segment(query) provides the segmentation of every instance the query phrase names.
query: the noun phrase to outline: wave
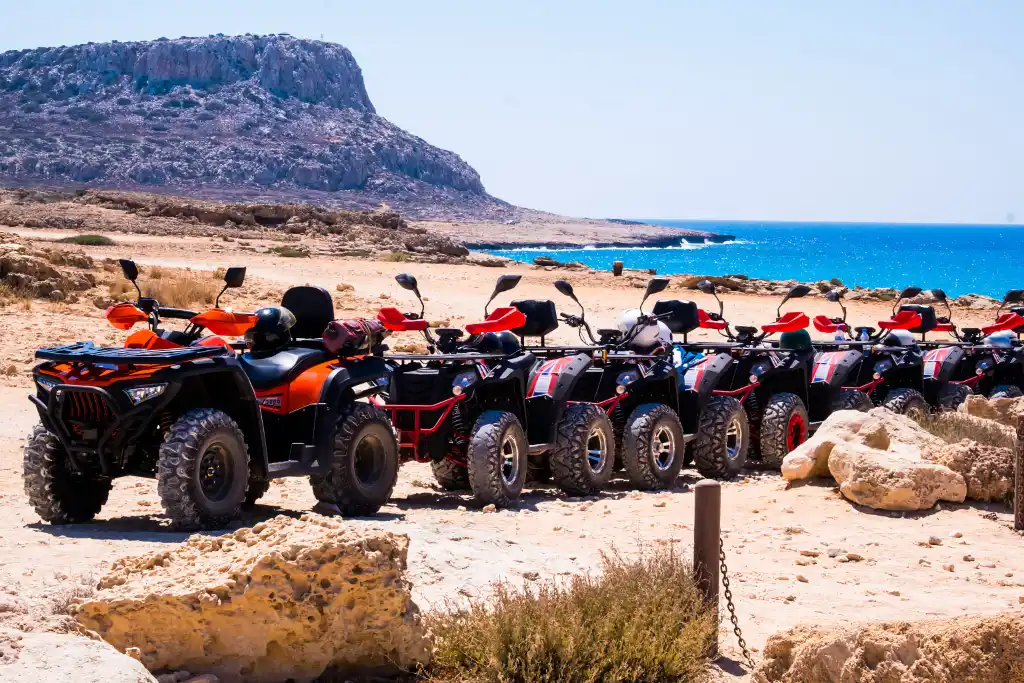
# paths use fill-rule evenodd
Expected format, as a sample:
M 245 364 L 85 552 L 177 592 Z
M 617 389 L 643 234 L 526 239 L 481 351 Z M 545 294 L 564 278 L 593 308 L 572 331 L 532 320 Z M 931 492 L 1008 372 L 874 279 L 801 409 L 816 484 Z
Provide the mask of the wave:
M 710 247 L 754 244 L 747 240 L 730 240 L 722 242 L 713 242 L 705 239 L 703 243 L 681 241 L 679 245 L 662 247 L 648 246 L 629 247 L 617 246 L 606 246 L 588 245 L 580 247 L 550 247 L 544 246 L 514 247 L 491 249 L 487 251 L 514 252 L 539 252 L 554 253 L 584 251 L 606 251 L 629 252 L 660 251 L 685 251 L 698 250 Z

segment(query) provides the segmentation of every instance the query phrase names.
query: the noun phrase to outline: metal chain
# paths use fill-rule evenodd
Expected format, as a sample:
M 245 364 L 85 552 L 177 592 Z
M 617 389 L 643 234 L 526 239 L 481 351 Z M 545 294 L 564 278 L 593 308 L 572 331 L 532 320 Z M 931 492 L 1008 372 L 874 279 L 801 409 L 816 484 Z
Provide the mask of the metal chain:
M 733 630 L 745 661 L 751 671 L 755 668 L 754 662 L 748 649 L 740 628 L 730 587 L 730 583 L 724 548 L 724 541 L 720 539 L 720 562 L 721 580 Z

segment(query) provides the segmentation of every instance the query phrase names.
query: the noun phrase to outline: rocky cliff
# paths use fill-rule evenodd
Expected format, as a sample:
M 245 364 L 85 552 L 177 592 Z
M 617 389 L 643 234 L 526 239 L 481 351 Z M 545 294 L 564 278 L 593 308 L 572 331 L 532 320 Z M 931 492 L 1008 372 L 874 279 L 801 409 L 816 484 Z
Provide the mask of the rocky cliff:
M 227 199 L 310 200 L 368 208 L 383 200 L 415 217 L 509 217 L 516 209 L 487 195 L 477 172 L 454 153 L 436 148 L 376 114 L 354 56 L 341 45 L 289 37 L 248 35 L 43 48 L 0 53 L 0 182 L 176 191 Z

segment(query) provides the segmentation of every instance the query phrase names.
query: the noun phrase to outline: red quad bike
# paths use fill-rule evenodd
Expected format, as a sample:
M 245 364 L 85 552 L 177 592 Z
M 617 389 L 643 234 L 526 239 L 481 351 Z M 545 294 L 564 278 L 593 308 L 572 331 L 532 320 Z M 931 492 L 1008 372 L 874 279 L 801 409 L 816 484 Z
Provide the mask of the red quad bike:
M 994 398 L 1024 396 L 1024 348 L 1015 332 L 1024 331 L 1024 307 L 1011 308 L 1010 312 L 1000 313 L 1007 304 L 1020 303 L 1024 296 L 1024 290 L 1012 290 L 1007 292 L 992 324 L 983 328 L 970 328 L 958 329 L 950 320 L 952 314 L 945 291 L 933 288 L 931 295 L 946 306 L 947 316 L 939 319 L 936 329 L 948 331 L 956 341 L 922 342 L 929 349 L 925 356 L 925 396 L 929 395 L 929 384 L 945 379 L 950 386 L 946 393 L 957 392 L 955 404 L 949 400 L 940 407 L 952 410 L 972 392 Z M 943 362 L 958 355 L 960 359 L 952 369 Z
M 856 327 L 852 331 L 846 321 L 846 310 L 841 301 L 841 295 L 834 291 L 826 293 L 826 298 L 839 304 L 843 312 L 842 318 L 815 317 L 814 325 L 820 331 L 848 338 L 816 343 L 823 350 L 816 360 L 815 376 L 839 373 L 845 388 L 861 391 L 871 399 L 871 403 L 901 414 L 917 411 L 930 412 L 930 402 L 925 396 L 924 365 L 926 354 L 919 341 L 912 336 L 916 333 L 923 336 L 929 331 L 950 329 L 939 322 L 932 306 L 899 303 L 922 293 L 921 287 L 904 288 L 894 303 L 892 318 L 878 322 L 880 330 L 867 326 Z M 944 388 L 936 382 L 929 393 L 937 403 L 955 405 L 960 388 Z M 956 387 L 948 382 L 954 363 L 960 359 L 959 353 L 938 362 L 931 374 L 944 377 L 946 387 Z
M 697 284 L 700 290 L 715 297 L 719 304 L 719 314 L 711 314 L 713 322 L 724 322 L 724 335 L 738 346 L 731 350 L 730 364 L 721 369 L 722 377 L 712 395 L 733 397 L 744 407 L 749 422 L 751 450 L 750 456 L 772 467 L 779 467 L 784 456 L 806 440 L 810 432 L 817 428 L 821 421 L 811 421 L 808 413 L 809 389 L 809 371 L 815 354 L 806 328 L 811 324 L 808 315 L 798 312 L 781 313 L 781 308 L 788 300 L 805 296 L 811 289 L 804 284 L 792 287 L 778 307 L 776 321 L 762 326 L 760 334 L 755 327 L 737 326 L 734 331 L 723 318 L 724 304 L 718 297 L 713 283 L 705 280 Z M 777 333 L 782 334 L 777 345 L 766 345 L 766 338 Z M 738 418 L 733 414 L 724 416 L 733 424 Z
M 552 478 L 563 490 L 578 495 L 594 494 L 608 483 L 616 466 L 616 454 L 632 485 L 645 490 L 668 488 L 674 483 L 683 464 L 685 446 L 694 435 L 685 433 L 679 418 L 678 377 L 669 353 L 670 335 L 660 320 L 673 314 L 647 315 L 641 310 L 648 297 L 665 289 L 669 281 L 663 277 L 650 280 L 639 309 L 626 313 L 619 329 L 599 330 L 597 339 L 585 319 L 585 312 L 568 281 L 555 281 L 556 289 L 580 306 L 581 315 L 556 314 L 553 302 L 546 300 L 515 301 L 512 305 L 527 314 L 528 326 L 512 331 L 524 337 L 540 337 L 540 345 L 527 347 L 539 360 L 531 370 L 527 404 L 531 452 L 545 456 Z M 583 346 L 547 346 L 544 337 L 557 328 L 559 319 L 578 331 Z M 543 456 L 537 466 L 539 477 L 546 475 Z
M 424 354 L 386 354 L 391 378 L 377 405 L 389 413 L 399 432 L 402 457 L 420 462 L 430 462 L 437 481 L 445 490 L 471 490 L 479 505 L 511 506 L 518 500 L 526 479 L 530 452 L 525 430 L 527 374 L 535 358 L 521 349 L 518 339 L 507 330 L 522 327 L 528 320 L 514 307 L 501 307 L 488 314 L 487 308 L 497 295 L 516 287 L 521 275 L 501 275 L 484 309 L 485 321 L 465 326 L 470 336 L 463 341 L 463 330 L 452 328 L 433 329 L 423 315 L 425 308 L 415 277 L 403 273 L 395 278 L 400 286 L 414 293 L 422 306 L 420 314 L 404 314 L 394 308 L 382 308 L 377 319 L 390 331 L 422 331 L 431 352 Z
M 36 357 L 43 361 L 33 370 L 37 393 L 30 397 L 41 417 L 24 450 L 24 485 L 30 501 L 43 520 L 58 524 L 90 521 L 105 503 L 114 478 L 129 475 L 156 478 L 163 507 L 175 526 L 186 528 L 220 528 L 235 519 L 243 505 L 254 503 L 265 491 L 272 477 L 310 475 L 314 496 L 348 514 L 373 514 L 387 501 L 397 477 L 398 457 L 397 439 L 386 414 L 364 401 L 379 390 L 389 370 L 377 353 L 386 332 L 370 320 L 340 326 L 334 321 L 333 302 L 325 289 L 298 286 L 285 292 L 281 307 L 260 309 L 246 335 L 250 350 L 238 355 L 224 344 L 177 346 L 173 348 L 107 348 L 84 342 L 37 350 Z M 156 301 L 142 301 L 152 318 L 171 317 Z

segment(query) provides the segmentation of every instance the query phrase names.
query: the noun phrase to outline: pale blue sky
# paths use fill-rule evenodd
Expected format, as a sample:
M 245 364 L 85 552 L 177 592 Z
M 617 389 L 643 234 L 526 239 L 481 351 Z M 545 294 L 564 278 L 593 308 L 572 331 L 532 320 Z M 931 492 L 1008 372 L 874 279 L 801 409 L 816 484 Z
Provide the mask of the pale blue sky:
M 0 0 L 0 50 L 95 41 L 149 39 L 165 36 L 284 32 L 339 42 L 350 48 L 362 67 L 370 96 L 380 114 L 432 143 L 456 151 L 479 171 L 489 192 L 515 203 L 574 215 L 722 219 L 1004 222 L 1009 211 L 1024 221 L 1024 6 L 1019 0 L 791 1 L 622 2 L 600 1 L 453 1 L 175 0 L 171 2 L 52 0 L 34 3 Z

